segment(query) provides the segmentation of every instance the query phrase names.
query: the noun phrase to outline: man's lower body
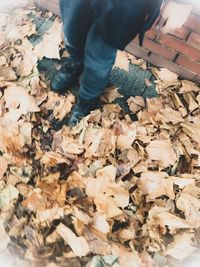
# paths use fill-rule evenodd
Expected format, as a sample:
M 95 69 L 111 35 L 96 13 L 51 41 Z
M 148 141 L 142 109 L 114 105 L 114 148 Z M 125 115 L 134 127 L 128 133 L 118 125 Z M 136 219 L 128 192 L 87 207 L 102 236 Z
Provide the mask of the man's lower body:
M 52 91 L 59 92 L 67 91 L 76 79 L 81 75 L 81 83 L 77 102 L 72 112 L 70 120 L 70 125 L 73 126 L 78 122 L 80 118 L 86 115 L 97 106 L 97 104 L 99 97 L 103 92 L 109 81 L 111 71 L 115 61 L 117 49 L 106 43 L 103 39 L 94 19 L 94 15 L 90 5 L 90 0 L 60 0 L 60 7 L 63 24 L 63 28 L 66 46 L 70 54 L 68 63 L 55 75 L 51 83 Z

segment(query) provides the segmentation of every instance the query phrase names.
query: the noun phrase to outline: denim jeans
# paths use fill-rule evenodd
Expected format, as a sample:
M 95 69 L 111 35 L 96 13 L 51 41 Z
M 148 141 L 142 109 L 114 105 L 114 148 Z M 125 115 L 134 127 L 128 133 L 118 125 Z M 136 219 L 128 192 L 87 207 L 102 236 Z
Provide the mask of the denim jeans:
M 85 100 L 89 100 L 97 98 L 102 94 L 105 88 L 109 81 L 110 74 L 115 61 L 117 49 L 114 47 L 106 43 L 103 39 L 94 20 L 94 15 L 90 5 L 90 0 L 60 0 L 60 7 L 61 15 L 63 22 L 63 30 L 65 38 L 65 43 L 68 50 L 70 54 L 72 60 L 76 62 L 82 63 L 84 67 L 83 73 L 81 79 L 81 84 L 79 92 L 79 97 Z

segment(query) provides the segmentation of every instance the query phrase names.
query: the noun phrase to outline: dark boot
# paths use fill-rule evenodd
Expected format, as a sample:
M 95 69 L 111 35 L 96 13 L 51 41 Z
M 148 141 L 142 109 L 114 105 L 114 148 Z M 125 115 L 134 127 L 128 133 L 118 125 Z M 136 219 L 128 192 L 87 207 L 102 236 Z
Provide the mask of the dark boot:
M 99 108 L 99 99 L 96 98 L 88 101 L 89 100 L 84 100 L 80 98 L 78 98 L 78 99 L 74 107 L 73 107 L 69 121 L 69 126 L 73 127 L 84 117 L 88 115 L 91 111 L 96 109 Z
M 75 83 L 81 74 L 83 70 L 83 66 L 84 65 L 73 62 L 70 58 L 68 58 L 66 63 L 56 72 L 50 84 L 51 90 L 57 93 L 64 93 L 68 91 L 71 86 Z

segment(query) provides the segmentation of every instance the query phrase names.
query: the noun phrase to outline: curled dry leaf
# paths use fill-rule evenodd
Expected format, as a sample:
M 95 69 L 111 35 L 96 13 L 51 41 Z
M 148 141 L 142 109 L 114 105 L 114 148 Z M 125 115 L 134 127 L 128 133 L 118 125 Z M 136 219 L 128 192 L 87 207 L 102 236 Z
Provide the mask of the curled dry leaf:
M 136 137 L 137 132 L 137 128 L 136 128 L 135 124 L 131 124 L 133 125 L 127 126 L 123 125 L 122 128 L 123 134 L 121 134 L 118 136 L 116 146 L 119 150 L 124 151 L 124 150 L 132 148 L 132 145 Z
M 168 212 L 162 212 L 154 216 L 155 219 L 158 225 L 161 227 L 162 231 L 166 232 L 165 231 L 165 227 L 167 226 L 172 234 L 176 232 L 179 229 L 186 229 L 193 228 L 193 225 L 186 220 L 182 219 L 179 217 L 175 215 Z
M 49 167 L 51 167 L 55 166 L 59 164 L 65 163 L 69 163 L 70 162 L 61 155 L 53 151 L 49 151 L 44 154 L 43 155 L 41 159 L 41 163 Z
M 0 191 L 0 209 L 4 210 L 5 209 L 10 208 L 13 204 L 14 200 L 16 200 L 18 196 L 19 193 L 17 189 L 12 185 L 7 185 L 5 188 Z
M 162 122 L 160 123 L 173 122 L 171 123 L 176 124 L 184 121 L 180 112 L 168 107 L 164 109 L 161 109 L 159 113 L 155 116 L 155 120 L 158 121 Z
M 84 150 L 83 146 L 79 144 L 74 142 L 73 138 L 67 138 L 63 139 L 63 140 L 61 144 L 61 147 L 64 153 L 65 155 L 65 153 L 76 154 L 78 155 L 83 153 L 84 151 Z
M 56 227 L 56 231 L 64 240 L 71 248 L 75 256 L 82 257 L 87 255 L 90 251 L 88 244 L 88 243 L 84 237 L 82 236 L 80 237 L 76 236 L 76 234 L 72 232 L 72 230 L 68 228 L 68 227 L 61 223 Z
M 153 71 L 153 72 L 159 80 L 160 80 L 167 83 L 168 82 L 177 82 L 178 75 L 177 74 L 172 72 L 167 69 L 163 68 L 158 69 L 154 68 Z
M 132 111 L 134 113 L 138 112 L 140 110 L 145 106 L 145 102 L 143 97 L 139 96 L 133 97 L 131 96 L 127 101 L 127 103 L 129 107 L 130 111 Z
M 23 205 L 32 211 L 38 212 L 36 211 L 44 210 L 46 208 L 47 204 L 47 199 L 38 192 L 36 191 L 37 192 L 32 191 L 28 196 L 22 203 Z
M 95 254 L 106 255 L 112 254 L 111 253 L 111 248 L 109 243 L 108 240 L 104 241 L 103 239 L 96 235 L 86 227 L 84 230 L 84 235 L 88 242 L 89 247 L 91 252 Z
M 177 159 L 176 155 L 173 149 L 171 142 L 168 140 L 153 140 L 155 141 L 151 141 L 149 145 L 146 148 L 147 153 L 150 160 L 154 160 L 158 161 L 160 166 L 163 168 L 167 167 L 171 165 L 174 165 Z
M 179 92 L 180 94 L 185 93 L 194 92 L 198 92 L 200 91 L 200 87 L 198 86 L 194 83 L 190 81 L 184 80 L 182 80 L 181 83 L 181 89 L 180 87 Z
M 186 233 L 182 233 L 175 236 L 175 240 L 173 242 L 163 253 L 163 255 L 167 255 L 179 260 L 183 260 L 190 256 L 196 249 L 196 247 L 192 245 L 192 238 L 194 238 L 194 234 L 192 233 L 184 232 Z
M 141 175 L 140 184 L 141 182 L 141 187 L 140 187 L 143 194 L 147 194 L 150 201 L 155 200 L 156 198 L 161 196 L 164 195 L 168 196 L 170 199 L 174 199 L 176 197 L 175 196 L 173 188 L 173 182 L 170 178 L 169 179 L 167 174 L 163 172 L 143 172 Z
M 42 210 L 38 210 L 37 213 L 37 218 L 41 223 L 48 222 L 54 220 L 59 219 L 64 217 L 64 209 L 60 207 L 56 204 L 51 208 Z
M 199 228 L 200 226 L 200 200 L 188 194 L 186 194 L 182 193 L 181 195 L 176 201 L 177 208 L 183 212 L 184 212 L 187 223 L 188 222 L 195 228 Z
M 6 161 L 3 157 L 0 157 L 0 179 L 4 177 L 3 176 L 7 169 L 8 165 Z
M 5 66 L 1 66 L 0 69 L 0 79 L 2 79 L 8 81 L 13 81 L 17 79 L 15 72 L 10 68 Z
M 138 267 L 141 267 L 142 265 L 142 264 L 141 260 L 136 251 L 130 251 L 124 247 L 120 245 L 116 246 L 118 245 L 113 244 L 112 247 L 112 254 L 118 257 L 120 266 Z
M 105 236 L 109 233 L 110 229 L 110 227 L 107 221 L 106 222 L 106 218 L 105 214 L 95 214 L 95 215 L 89 227 L 93 230 L 95 230 L 96 235 L 101 236 L 99 237 L 103 237 L 105 238 L 101 238 L 106 240 L 107 239 L 103 236 Z
M 114 87 L 116 86 L 112 86 L 107 88 L 106 88 L 102 97 L 102 100 L 107 103 L 111 103 L 116 99 L 121 98 L 124 96 L 122 95 L 118 92 L 118 88 Z
M 129 71 L 129 64 L 130 62 L 128 57 L 127 54 L 122 52 L 123 51 L 118 51 L 117 54 L 116 60 L 114 66 L 115 67 L 122 69 L 126 71 Z
M 195 142 L 199 144 L 200 142 L 200 124 L 196 124 L 188 122 L 185 122 L 181 124 L 182 127 L 185 134 L 186 134 Z
M 8 243 L 9 245 L 10 239 L 8 234 L 5 230 L 5 229 L 2 219 L 0 219 L 0 231 L 1 235 L 0 244 L 0 253 L 1 253 L 6 250 Z
M 37 112 L 40 110 L 36 104 L 34 98 L 22 87 L 16 86 L 12 85 L 14 86 L 9 86 L 5 91 L 4 95 L 4 99 L 6 103 L 6 107 L 8 108 L 19 109 L 21 113 L 21 114 L 25 114 L 29 112 Z
M 42 42 L 35 46 L 34 51 L 40 60 L 44 57 L 49 58 L 51 58 L 60 59 L 59 48 L 60 45 L 62 40 L 61 35 L 62 26 L 61 25 L 61 21 L 60 23 L 57 17 L 53 23 L 49 31 L 44 34 Z
M 50 91 L 48 94 L 48 100 L 46 104 L 45 103 L 45 108 L 49 110 L 53 110 L 53 112 L 54 118 L 60 120 L 58 121 L 62 121 L 67 114 L 70 113 L 70 112 L 75 101 L 75 96 L 70 93 L 66 96 L 61 96 L 55 93 Z
M 195 179 L 189 178 L 183 178 L 175 177 L 171 177 L 172 180 L 174 184 L 178 185 L 179 187 L 179 188 L 183 189 L 185 187 L 189 185 L 194 185 L 195 183 Z

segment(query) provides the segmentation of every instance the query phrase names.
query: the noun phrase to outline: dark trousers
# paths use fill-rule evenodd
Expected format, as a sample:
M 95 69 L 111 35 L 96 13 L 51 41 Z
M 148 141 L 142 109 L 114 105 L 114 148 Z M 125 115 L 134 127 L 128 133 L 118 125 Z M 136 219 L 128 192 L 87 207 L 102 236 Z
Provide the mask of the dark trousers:
M 96 22 L 94 22 L 94 16 L 93 11 L 90 6 L 90 0 L 60 0 L 60 6 L 61 14 L 63 22 L 63 31 L 64 33 L 66 46 L 69 52 L 72 59 L 77 62 L 83 63 L 84 67 L 83 73 L 81 79 L 81 84 L 79 94 L 80 98 L 87 100 L 91 100 L 96 98 L 100 96 L 103 92 L 109 81 L 110 74 L 115 61 L 117 49 L 111 46 L 104 41 L 97 27 Z

